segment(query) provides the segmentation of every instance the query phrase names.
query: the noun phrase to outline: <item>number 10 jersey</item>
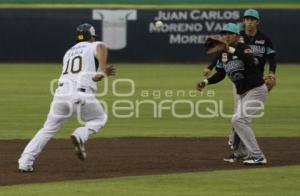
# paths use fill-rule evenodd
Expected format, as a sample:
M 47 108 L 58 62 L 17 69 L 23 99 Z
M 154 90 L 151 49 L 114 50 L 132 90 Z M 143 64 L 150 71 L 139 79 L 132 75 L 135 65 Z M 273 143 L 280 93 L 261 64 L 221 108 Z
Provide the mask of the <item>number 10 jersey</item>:
M 96 57 L 96 47 L 100 44 L 105 44 L 102 42 L 79 42 L 71 48 L 66 52 L 63 58 L 63 64 L 62 73 L 59 80 L 59 83 L 66 83 L 70 84 L 75 88 L 90 88 L 95 91 L 97 90 L 97 85 L 92 79 L 99 66 Z

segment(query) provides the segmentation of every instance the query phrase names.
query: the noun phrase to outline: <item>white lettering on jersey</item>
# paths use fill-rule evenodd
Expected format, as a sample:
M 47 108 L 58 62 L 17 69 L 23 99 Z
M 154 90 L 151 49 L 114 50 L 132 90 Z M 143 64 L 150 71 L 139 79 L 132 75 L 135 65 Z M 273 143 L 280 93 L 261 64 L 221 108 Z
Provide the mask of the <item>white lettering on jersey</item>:
M 257 40 L 256 39 L 255 44 L 265 44 L 265 40 Z

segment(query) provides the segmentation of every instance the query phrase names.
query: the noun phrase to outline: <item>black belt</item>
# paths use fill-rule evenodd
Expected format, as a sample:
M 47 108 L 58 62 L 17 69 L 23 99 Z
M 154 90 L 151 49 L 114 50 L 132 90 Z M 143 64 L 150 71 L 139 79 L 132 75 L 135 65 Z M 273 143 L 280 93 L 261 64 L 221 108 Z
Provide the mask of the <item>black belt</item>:
M 86 89 L 84 88 L 78 88 L 77 90 L 82 92 L 86 92 Z M 63 83 L 59 83 L 58 86 L 61 87 L 65 84 Z
M 82 92 L 86 92 L 86 89 L 82 88 L 78 88 L 77 90 Z

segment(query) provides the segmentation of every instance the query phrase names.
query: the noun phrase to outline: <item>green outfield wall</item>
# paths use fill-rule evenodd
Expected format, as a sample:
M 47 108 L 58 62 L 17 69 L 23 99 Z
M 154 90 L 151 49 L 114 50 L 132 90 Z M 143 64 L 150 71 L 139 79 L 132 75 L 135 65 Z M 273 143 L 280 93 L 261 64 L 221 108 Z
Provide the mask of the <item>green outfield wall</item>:
M 242 28 L 242 21 L 244 9 L 236 8 L 219 9 L 213 8 L 171 9 L 138 9 L 134 8 L 128 9 L 107 9 L 106 8 L 91 8 L 46 8 L 42 9 L 32 8 L 17 9 L 11 8 L 0 9 L 0 26 L 1 32 L 0 41 L 1 45 L 0 50 L 0 61 L 13 61 L 30 62 L 34 61 L 49 62 L 59 62 L 66 49 L 73 45 L 76 37 L 75 29 L 80 24 L 86 22 L 92 24 L 95 28 L 98 35 L 97 39 L 104 41 L 109 49 L 109 55 L 111 60 L 115 62 L 200 62 L 209 61 L 210 57 L 206 55 L 204 45 L 206 36 L 219 33 L 225 23 L 232 22 L 237 23 Z M 277 58 L 279 62 L 300 62 L 300 58 L 298 48 L 300 29 L 300 11 L 297 9 L 281 9 L 258 9 L 261 17 L 259 28 L 270 37 L 278 54 Z M 162 28 L 156 28 L 154 24 L 156 20 L 161 20 L 164 24 Z
M 1 5 L 2 4 L 78 4 L 76 3 L 85 4 L 139 4 L 220 4 L 275 4 L 287 4 L 300 3 L 300 0 L 8 0 L 0 0 Z

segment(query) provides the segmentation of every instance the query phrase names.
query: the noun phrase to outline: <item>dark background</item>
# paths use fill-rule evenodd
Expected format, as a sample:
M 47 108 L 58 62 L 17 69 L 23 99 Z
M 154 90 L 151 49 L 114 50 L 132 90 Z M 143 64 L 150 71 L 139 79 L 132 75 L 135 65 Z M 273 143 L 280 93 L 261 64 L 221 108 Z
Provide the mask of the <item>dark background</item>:
M 92 20 L 92 9 L 0 9 L 0 61 L 21 62 L 60 62 L 65 51 L 75 43 L 75 30 L 78 25 L 85 22 L 91 23 L 95 27 L 101 41 L 101 21 Z M 202 44 L 173 45 L 169 45 L 169 39 L 167 34 L 155 33 L 149 34 L 149 24 L 157 14 L 157 10 L 138 10 L 137 20 L 133 21 L 127 21 L 127 47 L 119 51 L 109 50 L 109 56 L 110 62 L 202 62 L 207 61 L 211 58 L 206 55 Z M 278 61 L 283 62 L 300 62 L 298 47 L 300 43 L 300 21 L 300 10 L 259 10 L 262 20 L 260 25 L 260 29 L 271 38 L 278 53 Z M 240 10 L 241 16 L 244 10 Z

